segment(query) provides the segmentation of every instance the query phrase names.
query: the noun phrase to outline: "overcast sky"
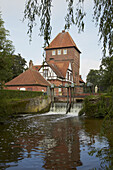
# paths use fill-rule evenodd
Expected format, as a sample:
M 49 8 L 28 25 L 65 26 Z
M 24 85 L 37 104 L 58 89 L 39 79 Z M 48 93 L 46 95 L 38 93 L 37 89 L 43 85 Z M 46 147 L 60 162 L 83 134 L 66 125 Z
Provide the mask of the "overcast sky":
M 27 34 L 27 22 L 22 22 L 23 17 L 23 13 L 25 5 L 26 0 L 0 0 L 0 10 L 2 13 L 2 17 L 5 23 L 5 28 L 9 30 L 10 32 L 10 37 L 9 39 L 13 41 L 13 45 L 15 46 L 15 54 L 16 54 L 20 53 L 22 57 L 23 57 L 25 58 L 28 63 L 30 59 L 34 61 L 32 62 L 36 65 L 41 64 L 43 60 L 42 54 L 43 52 L 43 37 L 38 37 L 39 31 L 39 20 L 37 20 L 37 25 L 33 30 L 32 42 L 29 45 L 29 38 Z M 77 27 L 76 29 L 74 25 L 69 31 L 69 32 L 77 46 L 80 50 L 82 53 L 81 52 L 80 63 L 80 74 L 81 74 L 84 81 L 86 80 L 86 77 L 90 69 L 98 69 L 100 64 L 101 58 L 102 58 L 101 45 L 99 45 L 98 28 L 96 28 L 94 23 L 92 21 L 92 11 L 93 7 L 92 0 L 86 0 L 86 3 L 84 7 L 87 13 L 87 16 L 85 20 L 86 24 L 84 33 L 78 34 Z M 64 26 L 64 18 L 66 14 L 66 5 L 65 0 L 53 0 L 52 19 L 52 31 L 51 40 L 53 40 L 57 34 L 63 30 Z

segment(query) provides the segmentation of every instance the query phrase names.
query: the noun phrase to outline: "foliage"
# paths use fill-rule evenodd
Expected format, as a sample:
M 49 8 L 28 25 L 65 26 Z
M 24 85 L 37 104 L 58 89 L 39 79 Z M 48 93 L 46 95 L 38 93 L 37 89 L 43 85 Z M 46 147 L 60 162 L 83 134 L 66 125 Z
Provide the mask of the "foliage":
M 36 25 L 36 23 L 35 23 L 37 16 L 38 18 L 39 16 L 41 25 L 40 26 L 40 30 L 41 36 L 44 36 L 45 44 L 44 43 L 45 46 L 49 44 L 50 37 L 52 28 L 51 25 L 51 16 L 52 0 L 41 0 L 40 2 L 37 0 L 27 0 L 27 2 L 25 6 L 24 15 L 24 20 L 27 19 L 28 19 L 28 33 L 30 37 L 30 41 L 31 40 L 32 32 L 34 25 Z M 108 50 L 110 55 L 112 55 L 113 53 L 113 19 L 112 21 L 113 15 L 113 4 L 112 0 L 107 1 L 103 0 L 93 0 L 94 6 L 93 10 L 94 12 L 93 19 L 96 23 L 96 25 L 99 25 L 99 30 L 100 40 L 102 40 L 103 44 L 103 49 L 104 55 L 106 54 L 107 44 L 108 46 Z M 75 9 L 74 6 L 74 0 L 66 0 L 66 1 L 68 4 L 67 10 L 67 14 L 65 17 L 65 22 L 66 22 L 64 27 L 65 29 L 69 29 L 71 25 L 75 24 L 78 28 L 79 32 L 84 30 L 84 19 L 86 15 L 86 13 L 84 10 L 84 6 L 85 0 L 76 0 Z M 74 14 L 74 8 L 76 12 Z M 60 6 L 60 1 L 59 4 Z
M 100 66 L 101 78 L 102 79 L 101 84 L 103 84 L 104 87 L 107 88 L 105 87 L 110 88 L 111 85 L 112 87 L 113 83 L 113 56 L 111 57 L 109 57 L 103 58 Z
M 42 92 L 38 92 L 28 91 L 24 91 L 10 90 L 0 90 L 0 93 L 1 99 L 14 99 L 14 98 L 18 99 L 33 98 L 37 96 L 40 96 L 44 93 Z
M 24 21 L 27 17 L 29 21 L 28 22 L 28 28 L 29 28 L 27 33 L 29 34 L 30 38 L 31 41 L 32 34 L 32 30 L 34 26 L 35 25 L 37 24 L 35 22 L 37 15 L 40 19 L 41 24 L 40 29 L 40 36 L 44 36 L 45 44 L 46 47 L 46 44 L 49 45 L 49 42 L 52 28 L 50 23 L 51 19 L 51 14 L 52 0 L 41 0 L 41 3 L 39 4 L 38 0 L 28 0 L 26 4 L 25 10 L 24 13 Z
M 89 82 L 93 84 L 95 88 L 96 84 L 98 87 L 100 85 L 99 81 L 100 83 L 100 71 L 99 70 L 95 70 L 91 69 L 88 74 L 87 77 L 86 82 L 87 80 L 87 84 Z
M 105 55 L 106 51 L 106 46 L 108 45 L 109 54 L 110 56 L 113 55 L 113 18 L 112 20 L 113 16 L 113 1 L 111 0 L 106 1 L 104 0 L 94 0 L 94 18 L 96 22 L 97 25 L 99 25 L 99 28 L 100 40 L 103 39 L 103 51 Z
M 12 72 L 11 65 L 12 67 L 11 58 L 12 53 L 13 55 L 14 49 L 14 48 L 12 44 L 12 41 L 8 40 L 7 37 L 8 35 L 9 37 L 9 33 L 4 27 L 4 22 L 1 17 L 1 13 L 0 16 L 0 82 L 2 83 L 12 76 Z
M 25 66 L 26 68 L 26 63 L 27 63 L 25 59 L 20 56 L 22 55 L 19 54 L 17 55 L 12 55 L 12 69 L 13 77 L 11 78 L 14 78 L 18 76 L 19 74 L 24 73 L 22 72 L 26 70 Z
M 82 116 L 85 112 L 85 116 L 89 117 L 98 118 L 104 118 L 107 114 L 108 116 L 108 114 L 113 116 L 113 100 L 112 95 L 102 95 L 98 96 L 94 96 L 86 97 L 84 101 L 83 107 L 84 108 L 80 111 L 79 116 Z
M 87 76 L 87 83 L 89 82 L 93 83 L 94 87 L 96 85 L 99 87 L 100 91 L 105 92 L 109 91 L 110 89 L 112 92 L 113 80 L 113 56 L 111 57 L 106 57 L 102 58 L 101 65 L 100 64 L 100 69 L 98 70 L 90 70 Z

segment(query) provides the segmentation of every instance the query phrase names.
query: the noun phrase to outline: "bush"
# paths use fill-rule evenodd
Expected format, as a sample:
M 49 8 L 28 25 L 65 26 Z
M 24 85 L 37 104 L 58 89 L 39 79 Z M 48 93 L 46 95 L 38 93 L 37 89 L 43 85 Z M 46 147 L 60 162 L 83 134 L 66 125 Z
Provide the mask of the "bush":
M 83 109 L 79 112 L 79 116 L 83 115 L 85 113 L 86 116 L 88 117 L 99 118 L 103 118 L 108 114 L 112 115 L 113 117 L 113 99 L 112 95 L 109 95 L 109 97 L 106 93 L 106 95 L 96 96 L 90 96 L 86 98 L 85 98 L 83 106 Z
M 13 98 L 18 99 L 33 98 L 37 96 L 40 96 L 44 93 L 42 92 L 28 91 L 21 91 L 17 90 L 19 91 L 15 90 L 0 90 L 0 99 L 1 97 L 0 101 L 2 99 L 13 99 L 11 98 L 15 99 Z

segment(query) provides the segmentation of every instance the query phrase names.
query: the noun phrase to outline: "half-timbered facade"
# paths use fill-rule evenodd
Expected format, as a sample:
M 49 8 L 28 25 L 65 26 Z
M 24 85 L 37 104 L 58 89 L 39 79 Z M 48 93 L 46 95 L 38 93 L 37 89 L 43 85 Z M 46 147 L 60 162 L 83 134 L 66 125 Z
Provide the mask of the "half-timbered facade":
M 52 80 L 57 80 L 64 81 L 68 82 L 73 83 L 73 79 L 72 72 L 71 63 L 69 62 L 65 62 L 61 63 L 63 62 L 49 63 L 45 62 L 44 65 L 43 64 L 39 70 L 40 74 L 47 80 L 51 81 Z M 65 70 L 62 66 L 62 70 L 60 70 L 59 65 L 62 64 L 65 66 L 65 64 L 67 64 L 67 68 Z

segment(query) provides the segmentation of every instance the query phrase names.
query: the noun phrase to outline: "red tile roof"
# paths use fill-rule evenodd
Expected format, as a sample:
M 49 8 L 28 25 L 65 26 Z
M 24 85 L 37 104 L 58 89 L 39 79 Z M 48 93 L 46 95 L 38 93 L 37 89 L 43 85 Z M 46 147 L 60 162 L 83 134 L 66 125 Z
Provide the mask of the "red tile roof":
M 48 64 L 51 68 L 56 74 L 59 78 L 64 78 L 63 74 L 61 73 L 59 69 L 56 65 L 57 64 L 52 63 L 48 63 Z
M 67 70 L 69 66 L 69 63 L 71 62 L 67 61 L 54 61 L 53 64 L 57 67 L 59 71 L 63 76 L 65 79 L 67 71 Z
M 85 83 L 82 79 L 80 74 L 79 76 L 79 81 L 80 83 L 84 83 L 85 85 Z
M 71 62 L 67 61 L 51 61 L 53 62 L 50 61 L 46 63 L 48 63 L 48 64 L 51 68 L 56 74 L 59 78 L 65 78 L 66 76 L 67 68 L 68 70 L 69 64 Z
M 24 72 L 15 78 L 5 84 L 6 85 L 39 85 L 46 86 L 50 86 L 50 83 L 47 81 L 45 79 L 38 71 L 32 69 L 28 69 L 28 70 Z
M 39 71 L 42 65 L 34 65 L 33 64 L 32 69 Z
M 57 48 L 61 48 L 74 47 L 80 52 L 80 51 L 76 45 L 72 38 L 68 32 L 63 31 L 57 35 L 49 45 L 49 46 L 45 48 L 46 50 L 51 49 Z

